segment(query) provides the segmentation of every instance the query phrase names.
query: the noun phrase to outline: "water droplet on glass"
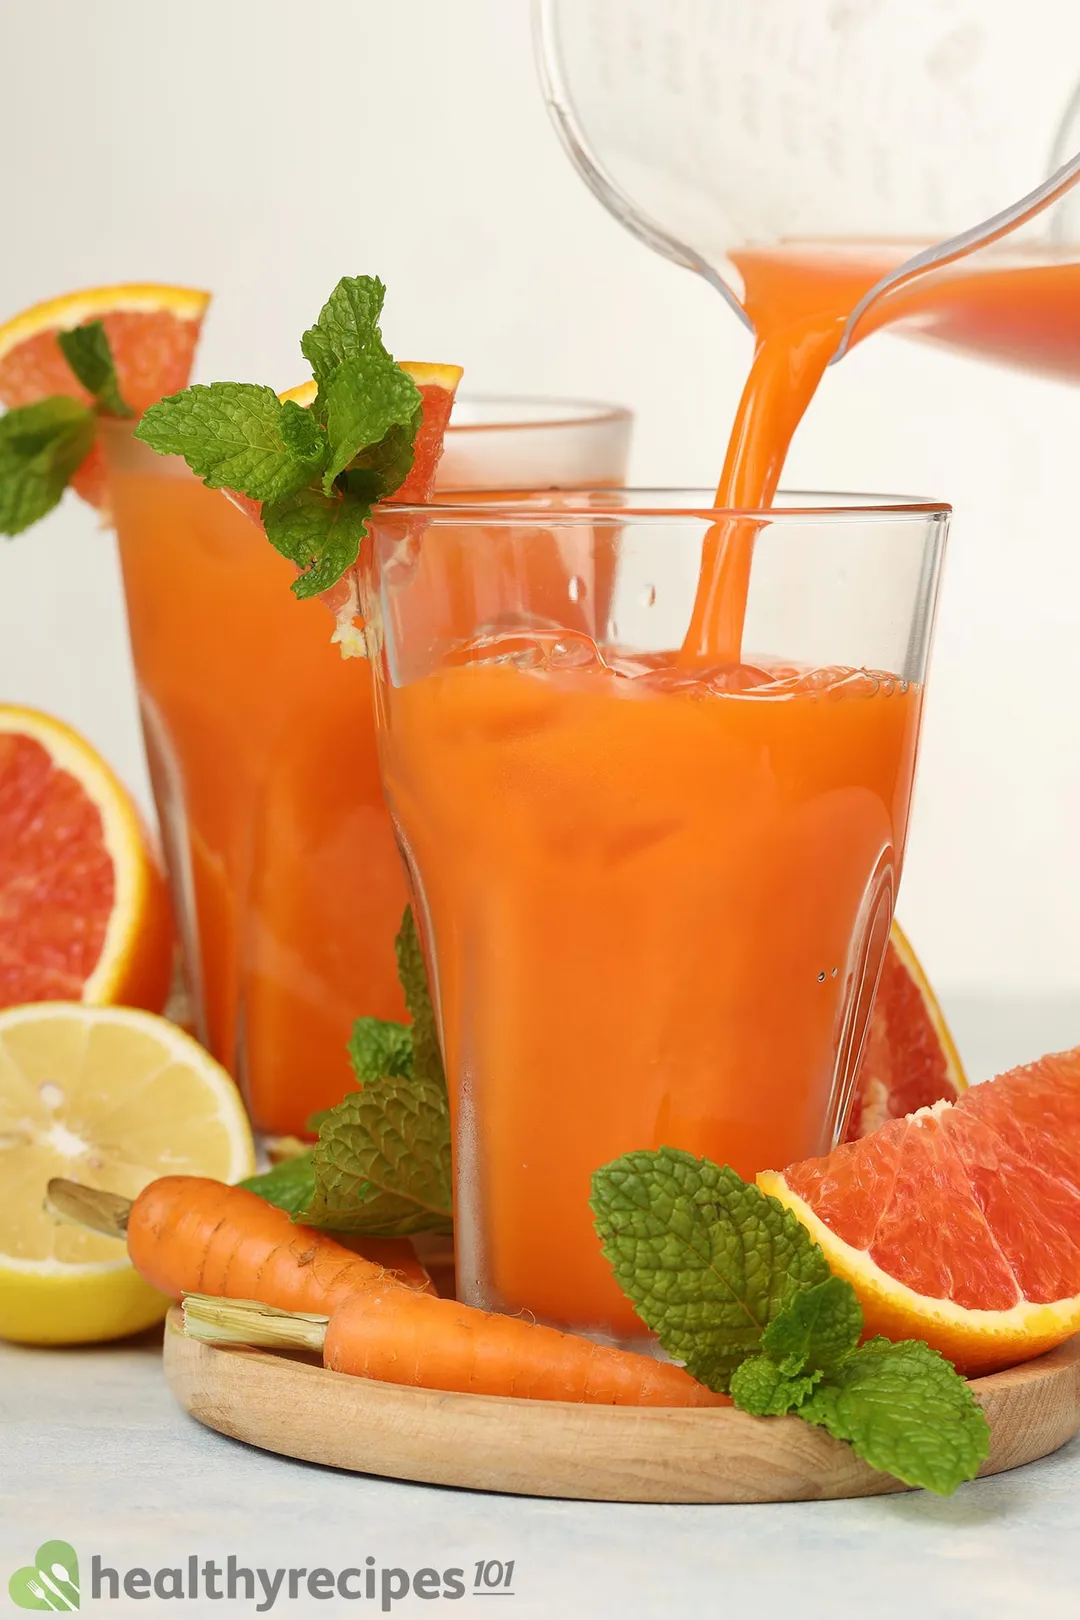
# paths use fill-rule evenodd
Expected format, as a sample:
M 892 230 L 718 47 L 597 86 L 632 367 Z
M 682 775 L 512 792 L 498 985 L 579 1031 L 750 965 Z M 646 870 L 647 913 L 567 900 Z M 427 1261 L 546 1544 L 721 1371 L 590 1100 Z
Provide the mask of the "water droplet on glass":
M 838 968 L 834 967 L 831 971 L 831 977 L 835 979 L 838 975 Z
M 826 974 L 824 971 L 820 971 L 817 977 L 819 983 L 824 983 L 826 980 Z
M 568 595 L 570 600 L 576 603 L 583 600 L 587 593 L 586 583 L 581 577 L 576 575 L 571 577 L 568 583 Z
M 640 605 L 646 608 L 652 607 L 656 601 L 656 587 L 652 584 L 646 584 L 639 594 L 639 599 Z
M 60 1086 L 51 1082 L 45 1082 L 39 1086 L 39 1095 L 44 1105 L 52 1110 L 57 1108 L 64 1102 L 64 1093 Z

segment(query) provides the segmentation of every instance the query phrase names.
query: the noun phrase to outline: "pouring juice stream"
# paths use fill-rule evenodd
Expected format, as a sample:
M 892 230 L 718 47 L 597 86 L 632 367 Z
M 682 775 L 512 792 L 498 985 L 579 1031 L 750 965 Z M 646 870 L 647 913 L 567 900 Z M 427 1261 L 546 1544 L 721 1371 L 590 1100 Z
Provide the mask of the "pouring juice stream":
M 810 242 L 733 250 L 730 256 L 744 281 L 744 303 L 757 334 L 754 361 L 739 404 L 716 497 L 716 506 L 743 513 L 769 507 L 776 493 L 790 443 L 843 336 L 850 315 L 866 291 L 913 254 L 914 244 Z M 856 342 L 887 325 L 988 358 L 1069 379 L 1080 377 L 1080 267 L 1071 259 L 1056 260 L 1043 248 L 1032 254 L 997 248 L 918 278 L 873 304 L 855 332 Z M 679 657 L 683 666 L 739 664 L 756 525 L 752 519 L 732 519 L 714 525 L 704 545 L 700 580 L 691 623 Z

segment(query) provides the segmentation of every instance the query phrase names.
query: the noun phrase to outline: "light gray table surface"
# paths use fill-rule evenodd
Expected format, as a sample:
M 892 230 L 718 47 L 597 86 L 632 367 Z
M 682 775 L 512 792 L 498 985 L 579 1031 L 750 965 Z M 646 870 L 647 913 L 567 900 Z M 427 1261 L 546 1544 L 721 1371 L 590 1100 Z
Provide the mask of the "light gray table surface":
M 759 1615 L 838 1620 L 977 1620 L 1038 1615 L 1041 1620 L 1080 1620 L 1080 1439 L 1029 1468 L 969 1485 L 944 1502 L 923 1493 L 846 1502 L 748 1507 L 637 1506 L 519 1499 L 416 1486 L 319 1469 L 258 1452 L 204 1429 L 176 1408 L 164 1384 L 155 1336 L 121 1346 L 50 1352 L 0 1346 L 0 1613 L 24 1613 L 6 1603 L 7 1578 L 47 1537 L 65 1538 L 79 1553 L 85 1593 L 92 1555 L 116 1569 L 186 1567 L 190 1555 L 224 1565 L 232 1553 L 242 1566 L 363 1567 L 369 1555 L 380 1568 L 463 1567 L 469 1588 L 460 1602 L 404 1597 L 389 1612 L 410 1619 L 474 1612 L 473 1571 L 477 1560 L 514 1560 L 513 1596 L 499 1601 L 518 1620 L 668 1620 Z M 1080 1039 L 1080 1006 L 1023 1007 L 958 1003 L 949 1008 L 972 1078 Z M 88 1600 L 83 1613 L 180 1616 L 255 1614 L 254 1600 Z M 315 1600 L 305 1594 L 292 1601 L 282 1593 L 269 1613 L 286 1619 L 382 1613 L 380 1601 Z

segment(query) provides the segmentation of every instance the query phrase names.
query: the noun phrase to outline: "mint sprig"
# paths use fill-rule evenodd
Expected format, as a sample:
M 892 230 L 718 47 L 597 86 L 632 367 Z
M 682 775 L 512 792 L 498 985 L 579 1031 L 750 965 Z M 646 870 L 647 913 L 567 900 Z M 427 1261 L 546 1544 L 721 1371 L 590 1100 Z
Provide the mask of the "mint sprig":
M 412 468 L 415 438 L 423 415 L 420 390 L 384 347 L 379 324 L 386 289 L 376 277 L 343 277 L 300 343 L 318 387 L 311 406 L 279 400 L 271 388 L 233 382 L 191 387 L 159 402 L 146 412 L 135 434 L 161 454 L 179 454 L 210 488 L 228 488 L 262 502 L 262 520 L 270 543 L 301 570 L 291 589 L 303 599 L 331 588 L 356 561 L 373 505 L 399 488 Z
M 709 1388 L 730 1393 L 737 1407 L 759 1417 L 797 1415 L 846 1442 L 869 1464 L 910 1484 L 946 1495 L 977 1472 L 989 1449 L 989 1427 L 966 1382 L 944 1358 L 920 1341 L 874 1339 L 860 1346 L 864 1315 L 849 1281 L 831 1274 L 823 1253 L 789 1210 L 729 1169 L 673 1148 L 626 1154 L 593 1174 L 592 1205 L 601 1242 L 621 1286 L 664 1349 Z
M 312 1149 L 243 1184 L 306 1224 L 329 1230 L 378 1236 L 403 1236 L 422 1231 L 445 1233 L 452 1230 L 451 1141 L 447 1089 L 423 957 L 411 912 L 407 909 L 396 942 L 399 973 L 412 1021 L 411 1026 L 367 1017 L 357 1020 L 348 1050 L 359 1088 L 319 1117 L 317 1143 Z

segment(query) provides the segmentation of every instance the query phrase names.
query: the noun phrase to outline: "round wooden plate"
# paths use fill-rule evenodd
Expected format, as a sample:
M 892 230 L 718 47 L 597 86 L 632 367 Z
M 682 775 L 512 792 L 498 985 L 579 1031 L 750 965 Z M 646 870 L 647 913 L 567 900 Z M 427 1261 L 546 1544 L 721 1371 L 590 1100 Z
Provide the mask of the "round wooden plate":
M 263 1449 L 337 1468 L 411 1481 L 544 1497 L 652 1503 L 751 1503 L 855 1497 L 903 1490 L 901 1483 L 869 1468 L 824 1431 L 793 1418 L 756 1419 L 729 1407 L 692 1410 L 595 1406 L 434 1392 L 351 1377 L 294 1357 L 235 1346 L 213 1347 L 185 1337 L 180 1310 L 174 1307 L 165 1326 L 164 1365 L 170 1388 L 181 1405 L 204 1425 Z M 972 1382 L 991 1425 L 991 1454 L 981 1474 L 1002 1472 L 1051 1453 L 1080 1430 L 1080 1336 L 1031 1363 Z

